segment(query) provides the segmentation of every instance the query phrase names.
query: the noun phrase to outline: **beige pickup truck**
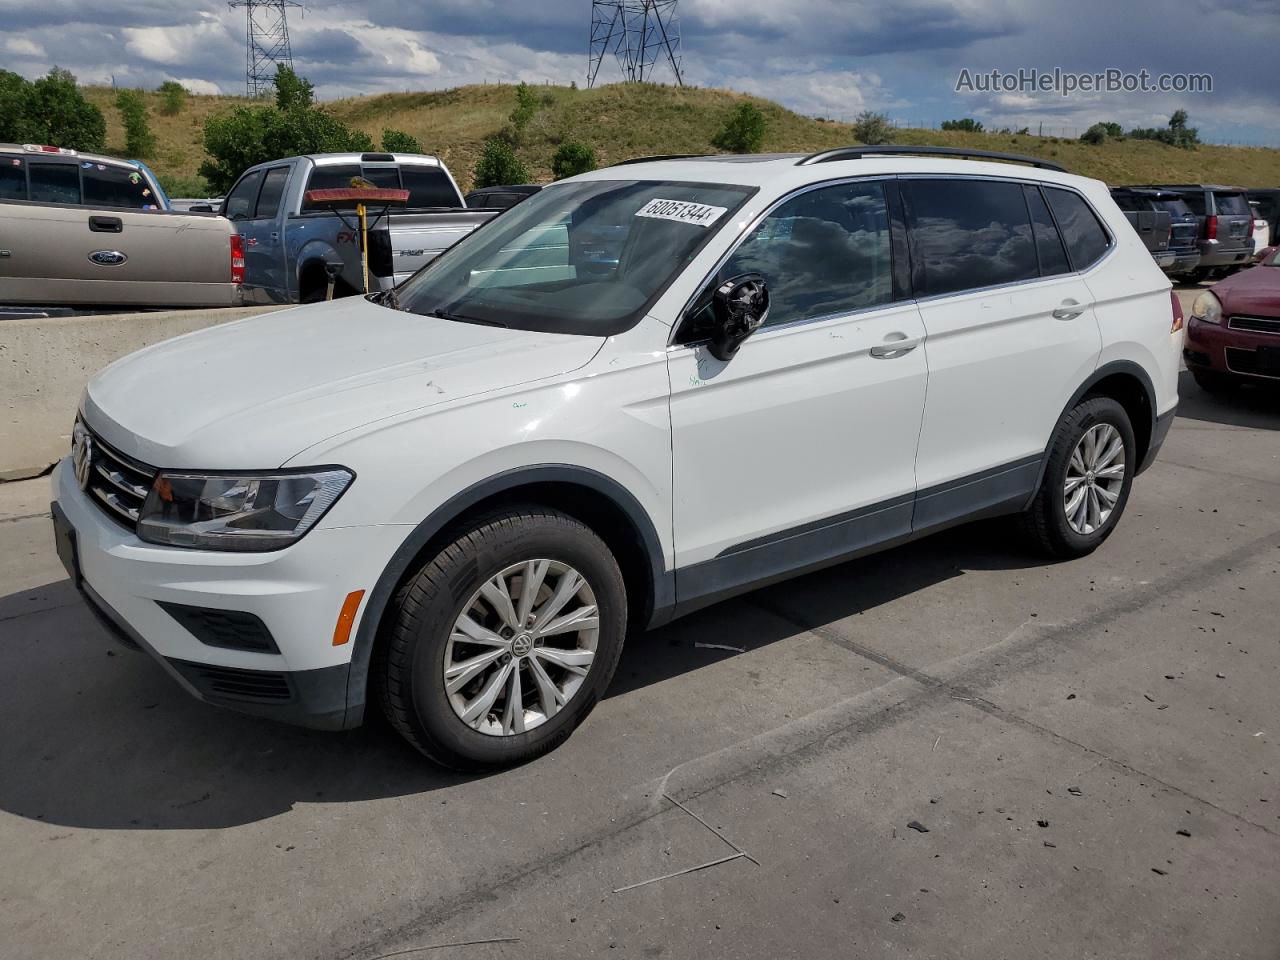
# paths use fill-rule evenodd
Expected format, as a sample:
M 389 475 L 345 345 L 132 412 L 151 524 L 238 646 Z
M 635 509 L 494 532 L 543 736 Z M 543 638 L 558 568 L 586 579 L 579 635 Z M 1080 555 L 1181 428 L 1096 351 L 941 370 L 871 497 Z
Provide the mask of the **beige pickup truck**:
M 150 171 L 141 163 L 46 146 L 0 144 L 0 309 L 33 307 L 89 309 L 234 306 L 240 304 L 244 265 L 242 242 L 233 224 L 223 217 L 170 211 L 165 194 Z

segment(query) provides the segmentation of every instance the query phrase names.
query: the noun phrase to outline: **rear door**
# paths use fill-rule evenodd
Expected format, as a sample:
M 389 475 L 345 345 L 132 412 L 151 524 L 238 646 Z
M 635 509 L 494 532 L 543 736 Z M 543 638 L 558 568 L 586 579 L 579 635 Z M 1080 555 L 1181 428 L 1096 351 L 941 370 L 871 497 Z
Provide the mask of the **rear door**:
M 232 217 L 243 240 L 246 268 L 243 289 L 246 302 L 264 304 L 288 301 L 284 249 L 281 238 L 280 210 L 291 168 L 286 164 L 248 173 L 228 198 L 228 210 L 232 210 L 231 201 L 235 196 L 237 217 Z
M 1034 487 L 1042 456 L 1065 403 L 1096 365 L 1102 342 L 1088 287 L 1071 265 L 1056 220 L 1037 185 L 994 179 L 905 177 L 901 179 L 913 256 L 913 282 L 927 335 L 925 349 L 929 372 L 928 396 L 917 458 L 918 496 L 913 524 L 917 530 L 938 526 L 990 509 L 1001 508 L 1028 496 Z M 1079 214 L 1064 207 L 1062 216 Z

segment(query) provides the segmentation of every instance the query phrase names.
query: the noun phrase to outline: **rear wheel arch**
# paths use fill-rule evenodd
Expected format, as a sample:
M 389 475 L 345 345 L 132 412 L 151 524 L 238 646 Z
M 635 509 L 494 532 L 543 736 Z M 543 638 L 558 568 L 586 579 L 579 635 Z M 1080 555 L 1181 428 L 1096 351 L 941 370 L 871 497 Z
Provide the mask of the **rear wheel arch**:
M 603 540 L 616 557 L 628 588 L 628 604 L 637 625 L 656 625 L 674 605 L 674 579 L 665 567 L 661 542 L 651 518 L 633 494 L 611 478 L 588 468 L 562 464 L 548 464 L 509 471 L 479 482 L 452 497 L 423 520 L 403 542 L 373 586 L 354 638 L 347 688 L 347 727 L 358 725 L 368 699 L 370 666 L 375 648 L 384 637 L 394 609 L 393 602 L 402 585 L 461 530 L 482 517 L 518 505 L 553 508 L 583 522 Z
M 1151 378 L 1143 367 L 1131 360 L 1118 360 L 1106 363 L 1096 369 L 1077 389 L 1062 411 L 1059 420 L 1086 399 L 1100 396 L 1109 397 L 1120 403 L 1128 415 L 1134 431 L 1137 448 L 1137 463 L 1144 463 L 1154 432 L 1157 413 L 1156 404 L 1156 392 Z

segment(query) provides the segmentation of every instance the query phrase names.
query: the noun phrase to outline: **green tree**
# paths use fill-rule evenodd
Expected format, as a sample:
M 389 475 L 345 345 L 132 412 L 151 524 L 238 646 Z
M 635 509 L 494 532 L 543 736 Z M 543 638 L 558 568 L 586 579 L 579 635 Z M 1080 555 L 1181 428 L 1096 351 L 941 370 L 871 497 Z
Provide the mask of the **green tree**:
M 121 115 L 126 135 L 125 153 L 134 158 L 145 159 L 154 155 L 155 139 L 149 128 L 146 103 L 140 90 L 120 89 L 116 97 L 116 106 Z
M 865 110 L 857 115 L 854 125 L 854 134 L 858 141 L 867 145 L 877 145 L 886 144 L 891 141 L 892 128 L 886 114 Z
M 1169 128 L 1176 131 L 1186 129 L 1188 114 L 1184 109 L 1178 109 L 1172 115 L 1168 123 Z
M 161 95 L 161 103 L 160 112 L 167 116 L 172 116 L 181 112 L 185 105 L 188 93 L 185 88 L 175 80 L 168 80 L 160 85 L 157 92 Z
M 764 141 L 767 123 L 765 116 L 753 103 L 741 103 L 733 110 L 721 128 L 711 140 L 711 144 L 718 149 L 731 153 L 755 153 L 760 151 Z
M 485 141 L 481 155 L 476 164 L 473 176 L 473 188 L 528 182 L 530 178 L 528 170 L 515 154 L 510 144 L 500 136 L 492 136 Z
M 551 165 L 554 178 L 559 180 L 597 169 L 597 159 L 593 150 L 585 144 L 575 141 L 569 141 L 560 145 L 553 156 Z
M 276 89 L 275 99 L 276 105 L 280 110 L 303 109 L 313 106 L 314 100 L 314 85 L 287 66 L 279 64 L 274 81 Z
M 383 131 L 381 143 L 382 150 L 393 153 L 405 153 L 420 154 L 425 152 L 419 141 L 409 134 L 398 130 L 388 128 Z
M 943 121 L 940 128 L 944 130 L 970 132 L 978 133 L 983 132 L 984 128 L 982 123 L 972 118 L 962 118 L 962 119 Z
M 33 82 L 26 112 L 26 131 L 30 140 L 82 151 L 101 151 L 105 144 L 106 125 L 102 112 L 86 100 L 78 88 L 74 75 L 66 70 L 54 66 L 47 75 Z
M 1102 145 L 1107 139 L 1108 135 L 1106 125 L 1102 123 L 1095 123 L 1088 128 L 1080 137 L 1080 141 L 1093 145 Z
M 32 84 L 19 74 L 5 70 L 0 70 L 0 142 L 25 142 L 34 139 L 29 130 L 28 121 L 30 106 L 34 93 Z

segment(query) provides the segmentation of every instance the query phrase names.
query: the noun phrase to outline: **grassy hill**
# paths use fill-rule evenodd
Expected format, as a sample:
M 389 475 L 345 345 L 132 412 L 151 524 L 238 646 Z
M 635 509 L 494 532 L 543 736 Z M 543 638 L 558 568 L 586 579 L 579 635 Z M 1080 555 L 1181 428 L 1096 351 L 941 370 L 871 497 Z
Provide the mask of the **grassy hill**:
M 769 118 L 764 151 L 810 151 L 857 142 L 849 125 L 806 118 L 770 101 L 717 89 L 617 84 L 588 90 L 557 86 L 538 86 L 539 107 L 518 151 L 538 180 L 550 180 L 550 159 L 561 141 L 577 139 L 593 147 L 602 165 L 636 155 L 715 152 L 709 142 L 731 109 L 745 99 L 755 103 Z M 1213 181 L 1253 186 L 1280 186 L 1280 149 L 1207 146 L 1188 151 L 1149 141 L 1127 140 L 1092 146 L 1077 141 L 1038 136 L 903 129 L 895 131 L 895 143 L 950 145 L 1031 154 L 1058 162 L 1069 170 L 1113 183 Z M 464 189 L 470 185 L 471 172 L 484 139 L 502 128 L 515 104 L 515 87 L 506 85 L 471 85 L 444 91 L 365 96 L 329 102 L 323 106 L 349 125 L 370 132 L 376 142 L 387 127 L 406 131 L 444 159 Z M 148 94 L 152 128 L 158 140 L 157 156 L 149 161 L 165 181 L 189 194 L 202 156 L 201 133 L 204 119 L 246 100 L 237 97 L 190 96 L 182 112 L 170 118 L 159 114 L 159 96 Z M 87 96 L 102 109 L 108 120 L 108 152 L 123 154 L 124 134 L 110 88 L 86 88 Z

